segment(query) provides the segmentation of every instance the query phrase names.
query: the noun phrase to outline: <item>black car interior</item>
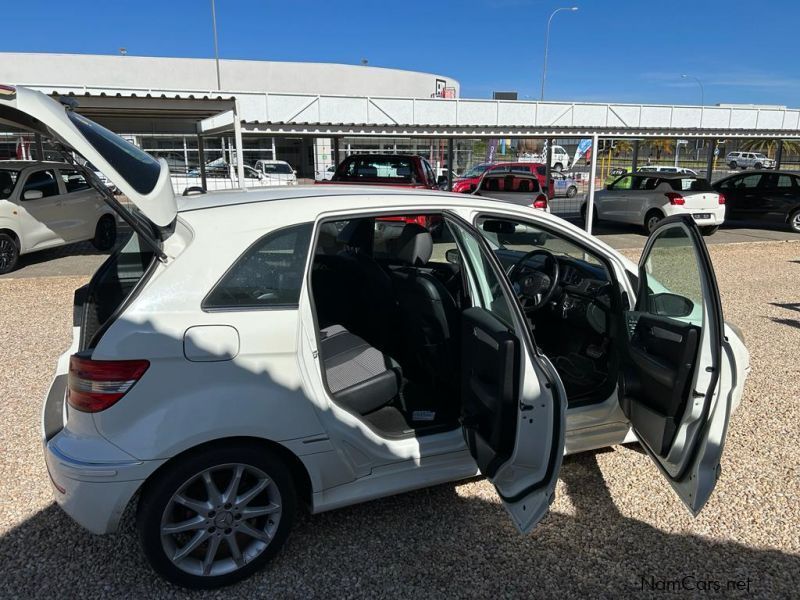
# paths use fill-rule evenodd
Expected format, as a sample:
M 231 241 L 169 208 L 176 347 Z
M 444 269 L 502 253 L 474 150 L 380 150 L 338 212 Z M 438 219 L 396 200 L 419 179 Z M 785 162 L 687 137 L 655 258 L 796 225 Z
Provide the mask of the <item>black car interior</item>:
M 460 340 L 478 328 L 493 337 L 498 329 L 472 310 L 453 237 L 438 215 L 419 217 L 361 218 L 322 224 L 318 235 L 312 271 L 312 290 L 320 338 L 320 352 L 329 391 L 336 402 L 387 435 L 415 435 L 458 427 L 466 396 L 480 397 L 482 388 L 493 391 L 484 397 L 498 399 L 511 393 L 496 372 L 500 360 L 509 369 L 510 356 L 471 360 L 472 380 L 464 377 L 462 362 L 472 339 Z M 588 262 L 550 251 L 541 243 L 528 252 L 500 245 L 494 250 L 519 295 L 535 340 L 560 372 L 572 407 L 606 400 L 614 390 L 618 372 L 617 350 L 611 342 L 615 309 L 609 272 L 599 261 Z M 492 224 L 480 220 L 478 226 L 490 241 L 502 235 L 503 222 L 492 232 Z M 486 432 L 487 439 L 500 435 L 495 427 Z M 504 347 L 499 340 L 491 346 Z

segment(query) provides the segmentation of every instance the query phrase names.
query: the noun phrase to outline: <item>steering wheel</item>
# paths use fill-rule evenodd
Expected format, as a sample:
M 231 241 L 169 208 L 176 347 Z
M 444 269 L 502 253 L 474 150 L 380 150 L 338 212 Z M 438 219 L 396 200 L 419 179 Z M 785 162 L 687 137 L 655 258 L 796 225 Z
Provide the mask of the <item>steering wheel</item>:
M 509 268 L 507 275 L 514 286 L 526 312 L 535 312 L 545 306 L 552 298 L 558 286 L 560 269 L 557 258 L 549 251 L 541 248 L 537 248 L 525 254 L 513 265 Z M 549 273 L 526 268 L 525 264 L 533 257 L 542 254 L 545 258 L 545 266 L 549 268 Z

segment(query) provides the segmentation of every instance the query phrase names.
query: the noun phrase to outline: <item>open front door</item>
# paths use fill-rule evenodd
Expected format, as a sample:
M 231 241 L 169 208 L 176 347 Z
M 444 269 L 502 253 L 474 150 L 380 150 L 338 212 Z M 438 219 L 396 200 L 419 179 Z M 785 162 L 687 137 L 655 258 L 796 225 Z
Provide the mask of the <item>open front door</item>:
M 480 470 L 494 485 L 508 512 L 519 529 L 526 533 L 545 515 L 553 498 L 564 449 L 566 395 L 558 375 L 547 359 L 536 354 L 524 317 L 501 267 L 480 235 L 464 221 L 447 218 L 447 224 L 458 246 L 469 306 L 461 314 L 461 374 L 462 424 L 467 445 Z
M 715 486 L 720 470 L 720 460 L 730 412 L 731 401 L 733 358 L 723 332 L 723 318 L 718 288 L 709 255 L 698 228 L 690 217 L 680 216 L 663 220 L 648 239 L 639 266 L 639 287 L 635 310 L 627 312 L 624 360 L 625 364 L 620 380 L 620 400 L 622 408 L 640 442 L 693 514 L 697 514 L 704 506 Z

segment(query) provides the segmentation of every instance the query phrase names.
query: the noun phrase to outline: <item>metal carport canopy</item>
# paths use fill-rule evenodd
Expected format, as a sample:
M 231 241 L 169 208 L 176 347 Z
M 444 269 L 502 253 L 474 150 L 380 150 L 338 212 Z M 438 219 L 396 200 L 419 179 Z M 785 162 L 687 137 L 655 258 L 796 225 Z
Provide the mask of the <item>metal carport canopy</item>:
M 732 138 L 800 138 L 800 109 L 750 106 L 710 106 L 516 101 L 495 100 L 345 96 L 275 93 L 225 92 L 235 97 L 243 133 L 275 135 L 355 136 L 366 135 L 429 137 L 582 137 L 596 135 L 607 137 L 709 137 Z M 200 132 L 204 134 L 233 129 L 233 113 L 224 118 L 211 118 L 200 123 Z

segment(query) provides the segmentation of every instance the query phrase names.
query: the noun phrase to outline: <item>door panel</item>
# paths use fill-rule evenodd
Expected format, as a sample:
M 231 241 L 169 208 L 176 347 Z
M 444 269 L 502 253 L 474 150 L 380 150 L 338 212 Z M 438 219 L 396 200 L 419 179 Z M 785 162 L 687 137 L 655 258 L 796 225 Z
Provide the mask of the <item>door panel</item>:
M 50 247 L 64 243 L 65 239 L 63 213 L 61 209 L 59 191 L 55 170 L 40 170 L 31 172 L 26 175 L 18 191 L 19 218 L 22 234 L 22 250 L 26 251 Z M 35 199 L 24 200 L 24 193 L 30 190 L 42 192 L 43 197 Z
M 65 240 L 74 241 L 90 239 L 94 236 L 96 225 L 101 213 L 100 208 L 103 202 L 97 193 L 89 184 L 81 173 L 76 170 L 60 169 L 60 176 L 62 183 L 62 195 L 60 200 L 65 221 L 64 232 Z
M 566 394 L 554 367 L 536 352 L 521 308 L 502 267 L 484 239 L 471 225 L 454 215 L 448 215 L 445 220 L 459 251 L 469 306 L 462 311 L 461 366 L 462 426 L 467 446 L 481 472 L 491 480 L 513 521 L 521 531 L 527 532 L 545 515 L 553 498 L 564 449 Z
M 701 510 L 715 487 L 730 409 L 735 367 L 730 349 L 723 337 L 723 315 L 717 285 L 709 255 L 697 225 L 688 216 L 677 216 L 663 220 L 649 238 L 642 255 L 636 309 L 626 314 L 624 365 L 620 383 L 620 404 L 640 442 L 689 509 L 695 514 Z

